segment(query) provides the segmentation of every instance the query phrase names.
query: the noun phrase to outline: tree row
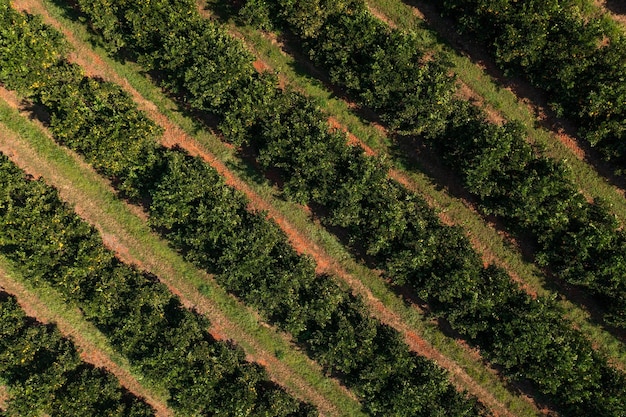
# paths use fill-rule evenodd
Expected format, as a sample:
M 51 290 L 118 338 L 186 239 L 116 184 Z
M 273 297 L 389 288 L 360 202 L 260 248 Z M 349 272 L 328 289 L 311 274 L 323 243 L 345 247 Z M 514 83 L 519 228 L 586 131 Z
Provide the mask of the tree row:
M 484 215 L 495 214 L 501 218 L 509 230 L 525 239 L 530 239 L 536 249 L 535 261 L 566 282 L 578 286 L 597 298 L 599 304 L 607 308 L 606 321 L 617 327 L 626 327 L 626 234 L 602 201 L 587 202 L 572 182 L 571 175 L 564 164 L 544 156 L 527 143 L 523 130 L 516 122 L 501 126 L 488 122 L 485 113 L 469 103 L 454 97 L 456 88 L 448 66 L 440 55 L 434 55 L 423 47 L 415 34 L 392 29 L 369 13 L 362 0 L 331 2 L 275 0 L 250 0 L 239 13 L 243 20 L 258 23 L 260 12 L 250 17 L 252 10 L 265 5 L 268 15 L 276 16 L 275 25 L 295 37 L 315 64 L 327 71 L 332 82 L 342 87 L 362 105 L 374 109 L 393 131 L 400 136 L 399 141 L 410 141 L 415 134 L 423 139 L 461 179 L 465 188 L 477 198 Z
M 16 70 L 2 76 L 2 81 L 46 108 L 50 115 L 50 128 L 56 140 L 77 151 L 113 182 L 123 195 L 145 205 L 151 227 L 162 235 L 190 261 L 212 273 L 221 285 L 261 312 L 266 319 L 289 332 L 328 373 L 336 376 L 355 392 L 367 412 L 374 415 L 488 415 L 476 400 L 456 391 L 443 371 L 432 362 L 410 352 L 398 332 L 370 317 L 363 302 L 339 287 L 334 278 L 315 274 L 313 261 L 297 254 L 276 224 L 266 219 L 265 214 L 248 211 L 246 198 L 226 185 L 216 171 L 199 159 L 190 157 L 179 149 L 166 149 L 158 144 L 159 129 L 140 112 L 132 101 L 117 85 L 82 76 L 79 68 L 60 58 L 64 50 L 48 43 L 57 36 L 35 19 L 8 10 L 10 27 L 18 28 L 3 45 L 15 49 L 0 56 Z M 115 296 L 115 310 L 107 314 L 100 299 L 92 305 L 100 310 L 93 316 L 85 305 L 85 315 L 106 320 L 107 326 L 127 328 L 127 315 L 117 309 L 126 305 L 140 308 L 144 299 L 149 312 L 155 296 L 142 297 L 135 284 L 130 291 Z M 263 390 L 258 384 L 252 386 L 260 398 L 255 404 L 260 408 L 267 391 L 276 401 L 267 400 L 273 407 L 263 408 L 268 415 L 285 415 L 271 410 L 295 406 L 276 391 Z M 164 337 L 160 335 L 142 344 L 138 338 L 123 345 L 146 351 Z M 39 255 L 37 270 L 54 269 L 58 262 Z M 201 393 L 210 387 L 195 383 L 193 389 L 198 401 L 205 400 Z M 163 361 L 154 360 L 149 363 L 162 372 L 176 367 L 160 365 Z M 162 377 L 163 384 L 171 390 L 177 389 L 177 382 Z M 24 242 L 15 243 L 16 256 L 24 252 Z M 226 395 L 229 389 L 225 383 L 213 387 Z M 141 320 L 160 324 L 159 317 L 150 316 Z M 229 394 L 235 404 L 242 395 L 235 391 Z M 183 345 L 194 347 L 193 337 L 187 337 Z M 71 282 L 67 287 L 79 292 L 75 283 Z M 303 415 L 307 407 L 299 406 L 298 414 Z M 118 287 L 119 279 L 106 285 Z M 175 357 L 186 360 L 179 350 Z M 248 378 L 236 378 L 242 385 Z M 69 244 L 63 240 L 64 251 Z M 33 260 L 23 260 L 27 266 Z M 37 242 L 47 241 L 39 236 Z M 178 322 L 168 317 L 167 322 Z
M 612 415 L 624 406 L 623 375 L 609 367 L 605 359 L 595 353 L 586 339 L 563 322 L 561 312 L 549 298 L 534 300 L 515 286 L 503 271 L 493 267 L 484 268 L 459 228 L 444 227 L 424 202 L 387 178 L 387 166 L 379 159 L 365 156 L 360 148 L 347 146 L 345 136 L 328 130 L 327 117 L 313 102 L 299 94 L 280 91 L 273 76 L 256 74 L 251 64 L 253 58 L 217 24 L 199 18 L 194 1 L 162 2 L 145 5 L 132 2 L 119 2 L 114 8 L 102 1 L 79 0 L 80 8 L 110 48 L 143 64 L 195 110 L 210 112 L 215 116 L 225 137 L 237 144 L 245 143 L 258 152 L 258 159 L 265 168 L 278 168 L 285 182 L 285 195 L 298 201 L 321 205 L 324 223 L 345 231 L 352 246 L 373 259 L 397 285 L 409 285 L 430 303 L 435 313 L 448 319 L 463 336 L 478 346 L 493 363 L 501 365 L 510 378 L 532 381 L 539 390 L 565 411 L 580 414 Z M 177 212 L 177 219 L 158 224 L 185 250 L 201 248 L 191 256 L 203 262 L 217 249 L 214 239 L 208 242 L 200 239 L 207 223 L 195 222 L 191 231 L 186 225 L 191 217 L 208 218 L 204 211 L 186 208 Z M 281 264 L 286 257 L 265 243 L 254 250 L 268 254 L 266 263 Z M 283 288 L 280 297 L 265 301 L 269 307 L 296 291 Z M 243 297 L 242 287 L 234 281 L 231 287 Z M 255 269 L 251 266 L 244 276 L 252 277 Z M 259 303 L 262 299 L 256 294 L 250 301 Z M 314 294 L 323 293 L 318 285 Z M 306 12 L 303 21 L 313 16 Z

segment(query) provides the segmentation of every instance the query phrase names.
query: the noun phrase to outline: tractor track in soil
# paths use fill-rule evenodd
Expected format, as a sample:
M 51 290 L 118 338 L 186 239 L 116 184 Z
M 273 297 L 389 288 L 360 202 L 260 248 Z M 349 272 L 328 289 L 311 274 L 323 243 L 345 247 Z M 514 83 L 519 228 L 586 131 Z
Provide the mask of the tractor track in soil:
M 16 297 L 19 304 L 29 317 L 32 317 L 43 324 L 54 323 L 65 338 L 70 338 L 76 346 L 82 360 L 95 366 L 105 369 L 115 376 L 121 385 L 136 396 L 143 399 L 155 410 L 156 416 L 161 417 L 172 417 L 175 413 L 161 400 L 154 397 L 151 392 L 141 385 L 128 371 L 117 364 L 103 351 L 77 331 L 65 318 L 53 311 L 35 295 L 20 283 L 10 278 L 6 271 L 0 269 L 0 288 Z
M 400 331 L 411 350 L 437 362 L 441 366 L 449 371 L 455 386 L 476 396 L 495 413 L 499 416 L 510 416 L 514 415 L 490 393 L 473 380 L 459 365 L 438 351 L 401 321 L 397 315 L 391 311 L 366 288 L 364 284 L 344 270 L 337 261 L 311 240 L 306 238 L 281 214 L 227 168 L 225 164 L 191 138 L 180 128 L 174 124 L 151 102 L 142 97 L 127 81 L 108 66 L 96 53 L 76 39 L 74 35 L 49 14 L 43 5 L 38 0 L 13 0 L 14 7 L 42 16 L 44 21 L 61 31 L 75 48 L 75 52 L 70 57 L 72 61 L 80 65 L 88 75 L 95 76 L 117 83 L 130 95 L 142 111 L 146 112 L 151 119 L 164 128 L 163 141 L 164 146 L 179 146 L 191 154 L 202 158 L 223 176 L 227 184 L 244 193 L 249 200 L 251 209 L 265 211 L 268 217 L 274 220 L 286 234 L 291 244 L 298 252 L 307 254 L 315 260 L 318 272 L 326 272 L 336 275 L 348 283 L 354 292 L 363 296 L 375 317 Z M 269 360 L 276 360 L 271 354 Z
M 8 388 L 4 385 L 0 385 L 0 411 L 3 411 L 7 406 L 7 402 L 9 399 Z

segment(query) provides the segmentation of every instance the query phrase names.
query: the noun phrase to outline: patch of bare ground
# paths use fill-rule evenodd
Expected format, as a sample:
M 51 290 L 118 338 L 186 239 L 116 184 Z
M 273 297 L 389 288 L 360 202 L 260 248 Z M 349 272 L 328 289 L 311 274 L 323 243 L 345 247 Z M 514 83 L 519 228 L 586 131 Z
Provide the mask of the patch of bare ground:
M 132 235 L 108 213 L 103 212 L 97 201 L 93 200 L 60 174 L 55 169 L 48 161 L 38 155 L 36 151 L 7 132 L 0 126 L 0 152 L 4 153 L 19 166 L 32 176 L 45 178 L 46 182 L 59 190 L 60 197 L 74 206 L 75 212 L 98 230 L 105 244 L 122 261 L 153 273 L 165 284 L 172 293 L 178 297 L 186 308 L 193 309 L 209 319 L 211 326 L 208 331 L 217 340 L 231 339 L 237 344 L 250 346 L 255 353 L 247 352 L 247 360 L 261 364 L 266 368 L 271 379 L 284 387 L 286 382 L 296 388 L 297 392 L 288 388 L 289 392 L 315 405 L 322 415 L 338 415 L 336 407 L 325 399 L 323 395 L 313 388 L 290 368 L 276 358 L 274 353 L 266 350 L 257 341 L 224 315 L 214 303 L 204 296 L 175 270 L 160 259 L 148 249 L 142 247 Z M 103 185 L 108 186 L 107 182 L 92 171 L 93 181 L 101 181 Z M 79 162 L 80 158 L 68 150 L 63 149 Z M 0 97 L 11 96 L 0 88 Z M 142 261 L 132 253 L 140 250 Z M 90 170 L 90 167 L 81 163 L 83 169 Z M 207 280 L 214 280 L 208 274 L 204 274 Z M 320 368 L 311 361 L 309 365 Z M 129 210 L 134 206 L 125 204 Z M 288 340 L 287 335 L 282 335 L 283 339 Z M 352 396 L 345 388 L 346 395 Z M 48 135 L 43 126 L 39 126 Z
M 2 385 L 0 385 L 0 411 L 4 410 L 7 406 L 7 401 L 9 400 L 9 396 L 8 391 L 6 386 Z
M 386 15 L 379 10 L 375 8 L 370 4 L 368 2 L 367 7 L 370 13 L 378 19 L 382 21 L 390 27 L 397 30 L 397 26 L 395 22 L 387 17 Z
M 72 339 L 84 361 L 107 370 L 113 374 L 123 386 L 136 396 L 144 399 L 155 411 L 157 416 L 170 417 L 174 414 L 161 399 L 155 398 L 153 394 L 139 383 L 129 372 L 118 365 L 104 352 L 98 348 L 91 342 L 85 339 L 83 335 L 74 328 L 65 318 L 54 312 L 44 303 L 21 284 L 9 278 L 5 271 L 0 270 L 0 288 L 16 297 L 19 304 L 28 316 L 32 317 L 43 323 L 55 323 L 58 328 L 63 335 Z
M 502 114 L 492 107 L 486 104 L 484 98 L 471 88 L 465 83 L 459 80 L 457 83 L 458 87 L 456 93 L 457 97 L 463 100 L 472 102 L 476 106 L 481 108 L 485 111 L 488 121 L 494 124 L 503 125 L 506 121 L 505 117 Z
M 512 92 L 536 117 L 539 125 L 548 131 L 552 132 L 552 136 L 570 150 L 575 157 L 590 164 L 597 172 L 611 183 L 619 195 L 626 197 L 626 177 L 618 176 L 614 174 L 616 167 L 604 160 L 598 151 L 594 149 L 583 139 L 576 135 L 577 126 L 570 120 L 557 116 L 555 112 L 551 110 L 545 93 L 520 77 L 508 77 L 498 68 L 485 47 L 479 43 L 474 41 L 471 36 L 465 36 L 458 34 L 455 29 L 456 25 L 449 19 L 442 17 L 437 7 L 422 0 L 402 0 L 412 8 L 414 14 L 422 19 L 455 49 L 467 57 L 493 79 L 500 86 Z

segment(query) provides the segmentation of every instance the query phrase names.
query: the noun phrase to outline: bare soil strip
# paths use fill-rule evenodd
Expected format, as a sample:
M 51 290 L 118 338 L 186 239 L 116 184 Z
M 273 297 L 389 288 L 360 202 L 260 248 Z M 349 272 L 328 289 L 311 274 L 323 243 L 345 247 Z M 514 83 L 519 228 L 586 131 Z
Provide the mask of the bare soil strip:
M 15 296 L 27 315 L 34 318 L 43 323 L 55 323 L 63 335 L 72 339 L 80 353 L 80 357 L 86 362 L 106 369 L 116 377 L 122 385 L 136 396 L 144 398 L 147 403 L 155 409 L 157 416 L 170 417 L 174 414 L 161 399 L 155 398 L 153 394 L 138 382 L 129 372 L 118 365 L 104 352 L 98 348 L 91 342 L 85 339 L 65 318 L 53 311 L 22 284 L 12 279 L 5 270 L 0 269 L 0 288 Z
M 311 256 L 316 262 L 318 272 L 325 272 L 336 275 L 348 283 L 354 292 L 363 296 L 375 316 L 385 323 L 395 328 L 403 334 L 405 340 L 413 351 L 434 360 L 441 366 L 449 371 L 456 386 L 473 394 L 500 416 L 513 416 L 513 414 L 491 394 L 470 377 L 460 366 L 439 352 L 417 334 L 379 300 L 372 293 L 362 282 L 344 270 L 338 262 L 310 239 L 306 237 L 278 211 L 241 180 L 216 157 L 184 132 L 181 128 L 170 122 L 168 118 L 159 111 L 155 105 L 144 98 L 123 78 L 105 64 L 94 52 L 79 41 L 57 21 L 49 15 L 39 0 L 19 0 L 14 2 L 15 6 L 43 16 L 45 22 L 61 30 L 76 49 L 76 53 L 72 56 L 72 60 L 82 66 L 89 75 L 98 76 L 121 85 L 133 98 L 141 110 L 145 111 L 148 116 L 164 128 L 163 144 L 167 146 L 177 145 L 186 150 L 191 154 L 202 158 L 220 173 L 225 179 L 226 183 L 244 193 L 250 201 L 250 208 L 267 212 L 268 217 L 274 220 L 286 234 L 294 248 L 299 252 Z M 268 359 L 275 359 L 272 354 Z
M 5 409 L 7 405 L 7 400 L 9 399 L 9 395 L 7 391 L 7 387 L 3 385 L 0 385 L 0 411 Z
M 277 359 L 274 353 L 263 349 L 261 345 L 221 312 L 211 300 L 201 294 L 189 281 L 185 280 L 181 273 L 165 263 L 141 243 L 108 213 L 104 212 L 98 202 L 78 188 L 69 180 L 60 175 L 53 165 L 29 146 L 6 133 L 0 124 L 0 151 L 6 154 L 25 171 L 36 177 L 44 177 L 47 183 L 59 189 L 60 197 L 74 206 L 78 215 L 98 229 L 106 246 L 116 254 L 123 262 L 137 266 L 154 274 L 178 297 L 186 308 L 194 309 L 208 318 L 211 324 L 208 332 L 218 340 L 233 339 L 237 344 L 251 347 L 254 353 L 247 352 L 247 360 L 258 363 L 265 367 L 271 379 L 282 386 L 288 385 L 287 390 L 318 407 L 322 415 L 337 415 L 342 414 L 317 391 L 285 364 Z M 13 93 L 0 88 L 0 97 L 14 106 L 18 105 L 17 99 Z M 80 163 L 83 169 L 90 171 L 90 167 L 80 161 L 80 157 L 65 149 L 69 155 Z M 92 172 L 93 177 L 106 184 L 96 173 Z M 208 274 L 203 273 L 206 280 L 213 280 Z M 320 369 L 311 360 L 310 365 Z M 130 210 L 133 206 L 125 204 L 126 208 Z M 140 256 L 135 255 L 137 250 L 141 251 Z M 293 391 L 288 386 L 296 387 Z

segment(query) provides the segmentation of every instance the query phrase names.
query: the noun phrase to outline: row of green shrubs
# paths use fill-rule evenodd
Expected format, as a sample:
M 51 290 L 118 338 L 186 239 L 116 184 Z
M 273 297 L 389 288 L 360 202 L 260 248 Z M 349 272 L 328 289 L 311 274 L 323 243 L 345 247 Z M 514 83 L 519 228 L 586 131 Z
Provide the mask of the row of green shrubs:
M 178 149 L 167 149 L 158 144 L 160 130 L 140 112 L 130 98 L 118 86 L 82 75 L 79 68 L 62 59 L 63 48 L 54 48 L 48 41 L 57 35 L 37 20 L 6 8 L 3 18 L 8 25 L 20 29 L 5 37 L 4 50 L 0 49 L 0 62 L 8 62 L 15 70 L 0 74 L 4 83 L 46 108 L 50 116 L 49 125 L 55 139 L 79 153 L 100 172 L 111 180 L 125 197 L 145 205 L 152 228 L 161 234 L 190 261 L 216 275 L 215 279 L 229 291 L 260 311 L 265 318 L 287 331 L 329 373 L 341 379 L 360 398 L 366 412 L 376 415 L 483 415 L 488 414 L 476 400 L 456 391 L 441 368 L 409 351 L 398 332 L 370 317 L 363 302 L 341 288 L 332 277 L 316 274 L 312 260 L 296 253 L 281 230 L 262 213 L 247 211 L 247 202 L 241 194 L 224 185 L 224 180 L 210 166 Z M 135 310 L 159 295 L 144 297 L 133 283 L 132 290 L 115 295 L 115 309 L 108 312 L 97 291 L 87 295 L 83 309 L 88 318 L 106 320 L 106 327 L 135 329 L 125 323 L 129 316 L 117 309 L 127 305 Z M 186 396 L 177 380 L 168 380 L 167 369 L 181 377 L 195 372 L 183 372 L 152 355 L 161 351 L 150 347 L 162 339 L 149 337 L 145 344 L 136 338 L 122 344 L 142 351 L 154 370 L 164 374 L 159 378 L 183 407 L 206 398 Z M 287 404 L 294 405 L 276 391 L 269 391 L 258 385 L 250 385 L 259 396 L 255 406 L 260 408 L 265 398 L 272 408 L 263 408 L 268 415 L 286 415 Z M 221 382 L 215 387 L 237 405 L 242 393 Z M 59 262 L 40 254 L 36 270 L 52 270 Z M 222 31 L 212 30 L 205 37 L 195 36 L 188 39 L 224 39 Z M 185 31 L 212 26 L 199 19 L 196 24 L 183 25 Z M 196 395 L 210 389 L 199 382 L 192 384 Z M 157 317 L 150 316 L 141 320 L 165 326 Z M 166 351 L 183 361 L 191 354 Z M 25 242 L 16 242 L 16 255 L 24 252 Z M 67 288 L 92 288 L 72 281 Z M 193 349 L 197 344 L 191 336 L 184 345 Z M 167 330 L 181 345 L 177 332 Z M 249 378 L 243 377 L 235 380 L 243 384 Z M 225 50 L 243 51 L 226 45 Z M 50 240 L 37 236 L 37 243 Z M 308 409 L 300 405 L 298 415 Z M 182 16 L 174 14 L 171 18 L 179 21 Z M 169 316 L 167 322 L 180 323 Z M 106 284 L 116 287 L 119 280 Z M 232 81 L 224 79 L 222 85 L 227 85 Z M 173 329 L 187 327 L 182 323 Z M 145 20 L 141 27 L 152 24 Z M 149 304 L 144 309 L 155 311 Z M 246 397 L 253 392 L 244 390 Z M 167 32 L 173 37 L 181 35 Z
M 146 417 L 154 415 L 154 410 L 141 399 L 128 392 L 110 372 L 82 361 L 76 348 L 72 341 L 62 336 L 57 327 L 52 324 L 45 325 L 27 316 L 14 297 L 0 290 L 0 382 L 8 388 L 8 398 L 0 415 L 5 416 L 37 416 L 41 415 L 74 417 L 75 416 L 111 417 L 115 416 Z M 3 165 L 7 163 L 3 154 L 0 158 Z
M 250 0 L 239 12 L 248 21 L 252 21 L 252 10 L 265 7 L 275 19 L 275 24 L 300 42 L 313 63 L 327 71 L 332 82 L 343 88 L 362 105 L 374 109 L 393 131 L 400 136 L 397 141 L 412 141 L 411 136 L 419 135 L 459 177 L 468 191 L 476 197 L 484 215 L 498 215 L 511 231 L 533 243 L 537 263 L 559 278 L 596 296 L 599 304 L 607 308 L 606 320 L 610 325 L 626 327 L 626 232 L 622 231 L 611 212 L 602 201 L 587 202 L 572 181 L 571 176 L 564 164 L 541 155 L 527 143 L 522 127 L 515 122 L 499 126 L 488 122 L 484 112 L 468 102 L 454 98 L 455 85 L 448 66 L 439 55 L 433 55 L 425 50 L 415 34 L 392 29 L 371 15 L 361 0 L 350 0 L 330 2 L 277 0 Z
M 136 60 L 154 73 L 163 84 L 195 110 L 209 112 L 216 116 L 223 136 L 237 145 L 246 144 L 257 153 L 263 168 L 278 168 L 283 177 L 285 194 L 298 201 L 322 206 L 321 214 L 324 224 L 341 228 L 354 248 L 374 259 L 396 284 L 410 286 L 430 303 L 435 313 L 449 320 L 457 331 L 480 348 L 492 363 L 501 365 L 508 376 L 520 380 L 529 380 L 560 409 L 575 414 L 613 415 L 624 411 L 624 375 L 611 368 L 580 333 L 571 329 L 562 319 L 562 313 L 550 299 L 534 300 L 515 286 L 503 271 L 493 267 L 484 268 L 460 229 L 443 226 L 424 202 L 387 178 L 388 167 L 381 159 L 365 156 L 360 148 L 347 146 L 344 134 L 328 131 L 327 116 L 312 102 L 298 93 L 280 91 L 273 76 L 254 72 L 251 55 L 216 24 L 200 18 L 193 1 L 161 2 L 145 5 L 132 2 L 118 2 L 115 8 L 104 2 L 83 0 L 77 4 L 110 49 Z M 187 228 L 191 217 L 207 218 L 203 208 L 195 213 L 186 208 L 179 210 L 178 221 L 156 222 L 185 252 L 202 262 L 221 247 L 212 240 L 203 240 L 207 223 L 198 222 Z M 263 242 L 268 264 L 278 264 L 284 256 Z M 424 109 L 422 118 L 433 125 L 421 132 L 448 127 Z M 270 307 L 296 291 L 281 286 L 280 298 L 266 299 Z M 245 299 L 245 287 L 234 281 L 227 286 Z M 241 276 L 252 280 L 255 268 L 251 264 Z M 249 300 L 259 308 L 264 308 L 256 292 Z M 345 16 L 364 16 L 355 12 L 345 12 Z M 347 49 L 348 40 L 335 43 Z M 311 333 L 305 324 L 301 336 Z M 315 294 L 324 293 L 318 288 L 312 287 Z M 304 13 L 304 21 L 314 15 Z M 292 9 L 304 6 L 294 2 Z M 353 39 L 368 39 L 364 34 Z M 451 101 L 441 100 L 444 107 Z M 225 267 L 218 272 L 231 272 Z M 450 78 L 443 74 L 436 79 Z
M 68 303 L 79 308 L 86 319 L 97 327 L 108 339 L 115 350 L 127 358 L 132 366 L 151 383 L 169 393 L 168 405 L 182 415 L 310 416 L 316 414 L 311 406 L 299 403 L 270 381 L 260 366 L 246 362 L 244 352 L 228 343 L 215 341 L 207 331 L 209 323 L 195 312 L 186 309 L 156 278 L 120 262 L 104 245 L 96 230 L 78 217 L 58 196 L 57 192 L 42 181 L 32 181 L 4 156 L 0 162 L 0 251 L 32 285 L 48 285 L 58 290 Z

